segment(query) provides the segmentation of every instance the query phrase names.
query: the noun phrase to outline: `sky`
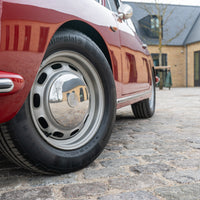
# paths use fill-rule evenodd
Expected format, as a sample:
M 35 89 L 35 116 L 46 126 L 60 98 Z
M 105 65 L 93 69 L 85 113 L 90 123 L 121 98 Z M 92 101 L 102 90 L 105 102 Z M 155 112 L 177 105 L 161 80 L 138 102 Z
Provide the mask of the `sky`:
M 174 4 L 188 5 L 192 5 L 196 6 L 194 5 L 200 6 L 200 1 L 198 0 L 156 0 L 158 3 L 165 3 L 169 4 L 167 3 Z M 150 2 L 155 2 L 155 0 L 124 0 L 125 1 L 141 2 L 147 2 L 152 3 Z

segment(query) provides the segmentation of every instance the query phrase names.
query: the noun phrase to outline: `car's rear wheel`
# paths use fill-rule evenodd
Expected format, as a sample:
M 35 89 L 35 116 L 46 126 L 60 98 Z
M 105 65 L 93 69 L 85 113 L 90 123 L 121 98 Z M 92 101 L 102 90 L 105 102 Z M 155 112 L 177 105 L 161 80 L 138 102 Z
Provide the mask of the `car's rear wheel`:
M 152 79 L 151 83 L 152 81 L 151 88 L 151 97 L 147 99 L 145 99 L 137 103 L 131 105 L 132 110 L 135 117 L 136 118 L 148 118 L 152 117 L 155 111 L 155 103 L 156 99 L 154 98 L 156 98 L 155 91 L 155 77 L 153 69 L 152 72 Z
M 115 118 L 116 100 L 116 91 L 111 69 L 104 55 L 95 43 L 85 35 L 76 31 L 68 30 L 60 32 L 54 36 L 50 44 L 29 95 L 24 105 L 17 115 L 10 121 L 1 126 L 1 133 L 0 139 L 3 152 L 14 161 L 22 166 L 32 170 L 44 173 L 64 173 L 69 172 L 83 168 L 90 163 L 100 154 L 107 142 L 111 133 L 113 123 Z

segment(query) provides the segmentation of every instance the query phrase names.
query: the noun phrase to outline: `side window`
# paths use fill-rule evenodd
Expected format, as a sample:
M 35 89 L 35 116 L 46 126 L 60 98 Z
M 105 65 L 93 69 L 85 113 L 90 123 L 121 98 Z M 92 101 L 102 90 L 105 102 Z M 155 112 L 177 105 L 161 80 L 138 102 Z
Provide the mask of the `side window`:
M 95 0 L 96 2 L 101 3 L 101 0 Z
M 114 12 L 118 12 L 117 6 L 115 0 L 106 0 L 106 6 L 108 9 L 113 11 Z
M 111 8 L 109 0 L 106 0 L 105 3 L 106 8 L 109 8 L 107 9 L 111 10 Z

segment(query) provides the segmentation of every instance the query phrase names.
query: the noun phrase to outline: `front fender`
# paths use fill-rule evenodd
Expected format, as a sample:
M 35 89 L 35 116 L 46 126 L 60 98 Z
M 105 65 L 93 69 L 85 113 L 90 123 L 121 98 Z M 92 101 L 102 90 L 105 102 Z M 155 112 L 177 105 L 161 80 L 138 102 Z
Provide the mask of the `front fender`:
M 39 68 L 44 56 L 46 50 L 51 39 L 55 33 L 63 24 L 73 20 L 78 20 L 88 24 L 96 29 L 105 41 L 107 46 L 120 46 L 118 35 L 113 33 L 110 29 L 110 26 L 116 26 L 116 23 L 111 13 L 105 8 L 93 0 L 84 1 L 80 0 L 73 1 L 69 0 L 50 0 L 46 1 L 36 0 L 0 0 L 1 27 L 0 34 L 1 43 L 0 46 L 0 71 L 18 74 L 24 79 L 24 85 L 23 89 L 14 94 L 6 95 L 0 97 L 0 123 L 6 122 L 15 116 L 23 104 L 28 95 L 34 81 Z

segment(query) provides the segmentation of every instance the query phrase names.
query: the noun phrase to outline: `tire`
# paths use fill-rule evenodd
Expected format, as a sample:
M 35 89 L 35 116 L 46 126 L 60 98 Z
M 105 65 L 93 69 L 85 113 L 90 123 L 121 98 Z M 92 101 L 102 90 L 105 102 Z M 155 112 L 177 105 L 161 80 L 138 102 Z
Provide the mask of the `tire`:
M 147 99 L 141 101 L 137 103 L 131 105 L 132 110 L 135 117 L 135 118 L 142 119 L 148 118 L 152 117 L 155 111 L 155 103 L 156 99 L 155 88 L 155 78 L 154 71 L 152 71 L 152 81 L 151 90 L 152 94 L 151 92 L 151 97 Z
M 52 38 L 32 88 L 23 106 L 17 115 L 10 121 L 1 125 L 0 130 L 0 136 L 1 148 L 4 154 L 21 166 L 33 171 L 43 173 L 66 173 L 78 170 L 90 164 L 102 151 L 107 143 L 110 136 L 115 117 L 116 107 L 116 91 L 111 68 L 104 55 L 95 43 L 85 35 L 77 31 L 71 30 L 64 30 L 59 32 Z

